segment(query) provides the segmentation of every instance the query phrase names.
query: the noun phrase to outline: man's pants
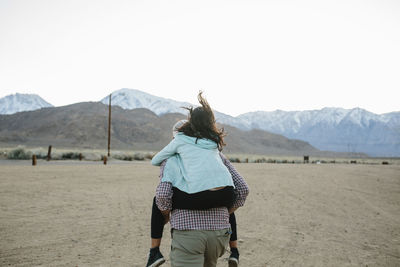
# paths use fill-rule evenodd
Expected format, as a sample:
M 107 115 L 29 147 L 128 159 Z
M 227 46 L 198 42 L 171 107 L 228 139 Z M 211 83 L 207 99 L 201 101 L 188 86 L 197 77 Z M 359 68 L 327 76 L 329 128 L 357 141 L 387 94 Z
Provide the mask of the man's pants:
M 216 230 L 190 230 L 182 231 L 173 229 L 172 236 L 172 240 L 170 257 L 171 265 L 173 267 L 212 267 L 216 266 L 218 258 L 223 255 L 228 244 L 230 236 L 230 229 Z

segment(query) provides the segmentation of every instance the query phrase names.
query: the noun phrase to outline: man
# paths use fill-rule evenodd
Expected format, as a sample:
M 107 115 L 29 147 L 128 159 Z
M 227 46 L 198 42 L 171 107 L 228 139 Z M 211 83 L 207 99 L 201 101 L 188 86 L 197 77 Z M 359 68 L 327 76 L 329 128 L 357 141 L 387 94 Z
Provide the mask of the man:
M 228 244 L 230 235 L 229 213 L 233 212 L 238 208 L 243 206 L 249 191 L 248 187 L 242 176 L 238 173 L 234 167 L 224 155 L 220 153 L 221 158 L 231 175 L 235 188 L 236 198 L 230 211 L 225 207 L 214 208 L 206 210 L 196 210 L 176 209 L 172 210 L 172 202 L 173 190 L 171 182 L 163 182 L 161 178 L 156 191 L 156 204 L 163 214 L 166 220 L 170 220 L 172 231 L 172 240 L 170 258 L 171 266 L 176 267 L 198 267 L 202 266 L 211 267 L 216 266 L 218 258 L 223 255 Z M 165 165 L 165 161 L 161 166 L 160 172 L 162 177 Z

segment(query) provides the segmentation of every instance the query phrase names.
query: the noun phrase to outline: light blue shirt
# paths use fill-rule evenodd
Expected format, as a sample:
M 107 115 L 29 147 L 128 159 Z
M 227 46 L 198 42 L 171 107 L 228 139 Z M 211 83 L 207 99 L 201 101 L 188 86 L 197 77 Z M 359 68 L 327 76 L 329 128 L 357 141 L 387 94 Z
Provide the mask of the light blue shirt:
M 182 133 L 178 133 L 172 141 L 152 158 L 152 165 L 159 166 L 164 160 L 168 159 L 167 163 L 164 168 L 162 182 L 171 182 L 173 186 L 181 190 L 190 194 L 218 187 L 227 186 L 234 186 L 231 175 L 221 159 L 216 143 L 207 139 L 201 139 L 187 136 Z

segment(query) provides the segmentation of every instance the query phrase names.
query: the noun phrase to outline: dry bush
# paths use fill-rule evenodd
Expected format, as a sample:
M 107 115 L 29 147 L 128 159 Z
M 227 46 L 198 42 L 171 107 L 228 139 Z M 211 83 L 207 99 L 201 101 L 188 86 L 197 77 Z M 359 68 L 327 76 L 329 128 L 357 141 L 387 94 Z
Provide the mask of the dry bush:
M 31 158 L 32 157 L 32 153 L 30 151 L 26 151 L 25 148 L 21 147 L 17 147 L 17 148 L 12 150 L 7 153 L 7 157 L 8 159 L 19 160 L 26 160 Z

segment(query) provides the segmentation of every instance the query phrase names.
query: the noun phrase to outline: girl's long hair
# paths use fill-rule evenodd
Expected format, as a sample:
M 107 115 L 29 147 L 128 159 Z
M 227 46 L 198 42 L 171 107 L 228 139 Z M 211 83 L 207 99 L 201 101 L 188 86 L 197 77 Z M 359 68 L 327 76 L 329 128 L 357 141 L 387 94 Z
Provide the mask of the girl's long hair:
M 225 146 L 224 139 L 225 134 L 223 128 L 219 129 L 217 128 L 215 118 L 212 110 L 206 99 L 202 95 L 203 91 L 200 91 L 198 95 L 198 100 L 201 106 L 195 108 L 191 107 L 185 107 L 189 112 L 188 117 L 188 121 L 177 130 L 187 135 L 193 137 L 207 139 L 214 141 L 217 145 L 219 150 L 221 151 L 223 146 Z

